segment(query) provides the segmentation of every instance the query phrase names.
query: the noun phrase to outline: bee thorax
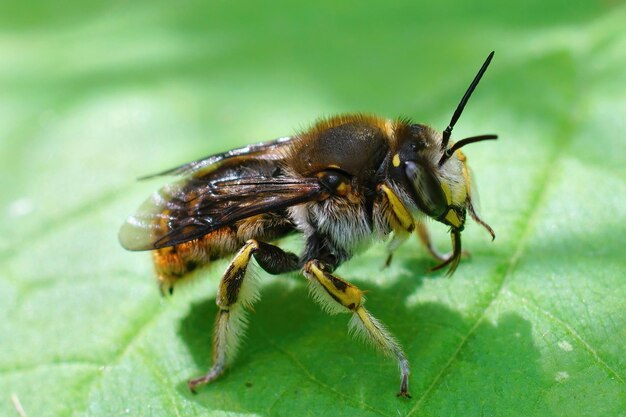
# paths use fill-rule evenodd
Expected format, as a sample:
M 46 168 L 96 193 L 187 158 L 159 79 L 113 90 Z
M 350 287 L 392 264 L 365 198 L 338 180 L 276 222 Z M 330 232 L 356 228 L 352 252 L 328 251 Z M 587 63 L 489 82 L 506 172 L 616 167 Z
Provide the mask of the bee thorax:
M 372 240 L 372 225 L 371 216 L 367 212 L 364 204 L 355 204 L 345 199 L 337 197 L 331 197 L 326 200 L 295 207 L 290 210 L 291 217 L 297 228 L 305 234 L 309 247 L 307 257 L 320 257 L 319 251 L 323 251 L 334 257 L 338 264 L 348 259 L 355 253 L 366 248 Z M 323 242 L 315 242 L 316 248 L 311 247 L 313 236 Z

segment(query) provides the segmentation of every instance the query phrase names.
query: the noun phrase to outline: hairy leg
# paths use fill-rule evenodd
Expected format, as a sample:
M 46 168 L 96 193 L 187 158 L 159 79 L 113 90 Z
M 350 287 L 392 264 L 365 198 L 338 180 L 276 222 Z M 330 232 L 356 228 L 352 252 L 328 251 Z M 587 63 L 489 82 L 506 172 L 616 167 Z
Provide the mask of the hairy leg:
M 363 292 L 352 284 L 326 271 L 324 265 L 315 259 L 306 263 L 304 267 L 304 274 L 310 282 L 311 294 L 321 305 L 324 310 L 331 314 L 346 313 L 352 313 L 350 328 L 355 334 L 371 344 L 381 352 L 396 359 L 401 373 L 401 384 L 398 396 L 410 397 L 408 389 L 409 364 L 403 351 L 399 344 L 380 321 L 379 321 L 363 306 L 364 302 Z
M 218 378 L 232 361 L 239 346 L 240 340 L 247 326 L 245 309 L 250 307 L 259 297 L 254 278 L 249 276 L 248 266 L 253 255 L 259 265 L 268 273 L 275 274 L 297 270 L 300 266 L 297 256 L 272 245 L 252 239 L 247 241 L 235 256 L 227 268 L 221 280 L 216 299 L 219 310 L 214 328 L 213 347 L 213 363 L 206 375 L 188 381 L 189 389 L 194 391 L 197 386 L 211 382 Z

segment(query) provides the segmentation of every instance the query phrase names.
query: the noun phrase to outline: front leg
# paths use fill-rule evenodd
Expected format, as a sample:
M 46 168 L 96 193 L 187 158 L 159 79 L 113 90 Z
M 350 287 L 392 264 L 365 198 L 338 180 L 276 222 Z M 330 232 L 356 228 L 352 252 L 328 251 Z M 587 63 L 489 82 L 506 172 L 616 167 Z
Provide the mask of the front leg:
M 409 211 L 389 184 L 385 183 L 380 183 L 377 188 L 382 204 L 382 211 L 390 227 L 394 234 L 392 239 L 388 246 L 388 255 L 384 266 L 386 267 L 390 265 L 394 251 L 407 239 L 414 229 L 416 229 L 419 237 L 431 256 L 441 262 L 431 270 L 435 271 L 449 265 L 448 275 L 452 274 L 458 265 L 461 255 L 470 256 L 467 252 L 461 250 L 460 233 L 457 229 L 451 232 L 453 251 L 447 254 L 440 253 L 435 247 L 431 239 L 425 224 L 419 220 L 415 220 Z
M 352 318 L 350 322 L 350 328 L 354 334 L 361 337 L 383 353 L 396 359 L 401 373 L 401 384 L 398 396 L 411 398 L 408 389 L 409 364 L 405 354 L 397 341 L 379 321 L 367 311 L 363 305 L 365 300 L 362 291 L 352 284 L 326 271 L 324 265 L 315 259 L 306 263 L 304 267 L 304 274 L 310 282 L 311 294 L 329 314 L 346 313 L 352 313 Z
M 451 235 L 453 251 L 445 254 L 440 253 L 435 247 L 430 237 L 430 235 L 424 223 L 420 222 L 417 222 L 417 229 L 418 237 L 429 253 L 434 259 L 440 261 L 440 264 L 432 268 L 431 271 L 436 271 L 450 264 L 450 268 L 447 274 L 451 275 L 457 267 L 460 260 L 461 256 L 470 257 L 469 252 L 461 249 L 460 232 L 452 230 Z
M 383 213 L 393 233 L 393 237 L 387 248 L 388 255 L 385 262 L 384 267 L 389 267 L 395 250 L 405 242 L 415 227 L 415 221 L 412 215 L 389 185 L 385 183 L 380 183 L 377 188 L 381 201 Z

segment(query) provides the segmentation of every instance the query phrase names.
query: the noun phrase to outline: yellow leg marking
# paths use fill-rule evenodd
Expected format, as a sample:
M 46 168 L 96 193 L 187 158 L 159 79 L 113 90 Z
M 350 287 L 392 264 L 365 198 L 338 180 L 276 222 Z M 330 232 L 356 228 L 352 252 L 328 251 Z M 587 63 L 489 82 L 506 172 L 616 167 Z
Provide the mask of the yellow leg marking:
M 382 191 L 391 209 L 391 214 L 388 218 L 390 222 L 390 225 L 394 233 L 392 241 L 389 244 L 387 249 L 388 255 L 384 267 L 386 267 L 390 265 L 394 251 L 405 242 L 415 227 L 415 220 L 408 210 L 391 188 L 385 184 L 381 184 L 378 191 Z
M 405 229 L 408 232 L 412 232 L 415 226 L 413 217 L 405 206 L 391 188 L 385 184 L 381 184 L 379 187 L 380 191 L 382 191 L 387 199 L 391 208 L 395 218 L 399 224 L 401 228 Z
M 333 301 L 339 304 L 349 311 L 355 311 L 362 304 L 363 292 L 355 286 L 342 279 L 324 271 L 320 263 L 314 260 L 308 262 L 305 266 L 304 271 L 307 278 L 311 281 L 313 286 L 319 285 L 322 288 L 312 287 L 316 298 L 329 312 L 336 313 L 334 306 L 332 305 Z M 324 297 L 324 293 L 319 292 L 324 291 L 328 297 Z
M 218 292 L 216 302 L 219 307 L 226 308 L 238 300 L 243 280 L 245 276 L 249 262 L 253 254 L 259 248 L 258 241 L 251 239 L 240 249 L 231 262 L 223 276 Z M 241 300 L 245 304 L 249 304 L 249 300 Z

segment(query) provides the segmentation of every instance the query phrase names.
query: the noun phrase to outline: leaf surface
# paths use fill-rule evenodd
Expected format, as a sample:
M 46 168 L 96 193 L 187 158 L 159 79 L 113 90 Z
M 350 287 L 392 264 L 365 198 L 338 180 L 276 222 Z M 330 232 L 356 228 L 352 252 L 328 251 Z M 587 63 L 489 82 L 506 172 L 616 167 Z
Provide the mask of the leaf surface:
M 472 3 L 370 5 L 277 3 L 255 7 L 223 2 L 209 6 L 202 3 L 137 2 L 99 7 L 72 1 L 62 10 L 52 3 L 0 5 L 0 88 L 0 213 L 0 415 L 57 416 L 323 416 L 561 416 L 623 416 L 626 409 L 626 177 L 624 143 L 626 100 L 626 7 L 619 3 L 524 2 L 516 5 L 484 0 Z M 403 114 L 442 129 L 486 54 L 494 48 L 497 55 L 456 127 L 455 138 L 498 132 L 499 142 L 468 146 L 466 151 L 480 191 L 482 214 L 498 233 L 494 243 L 477 225 L 469 225 L 462 238 L 470 254 L 451 279 L 425 271 L 433 265 L 415 238 L 398 250 L 390 267 L 384 270 L 385 244 L 377 244 L 341 267 L 337 273 L 368 292 L 368 307 L 400 340 L 412 365 L 410 401 L 395 398 L 399 378 L 395 365 L 347 335 L 348 316 L 327 316 L 310 300 L 303 278 L 295 275 L 272 277 L 262 273 L 262 298 L 251 315 L 247 338 L 233 367 L 218 381 L 190 395 L 185 381 L 209 369 L 216 286 L 227 261 L 218 261 L 170 298 L 159 298 L 148 254 L 123 252 L 117 241 L 117 230 L 126 217 L 162 182 L 134 182 L 134 178 L 229 148 L 291 134 L 324 114 L 364 111 L 395 117 Z M 449 244 L 444 226 L 430 223 L 430 229 L 441 249 Z M 292 239 L 283 244 L 296 249 L 302 242 Z

